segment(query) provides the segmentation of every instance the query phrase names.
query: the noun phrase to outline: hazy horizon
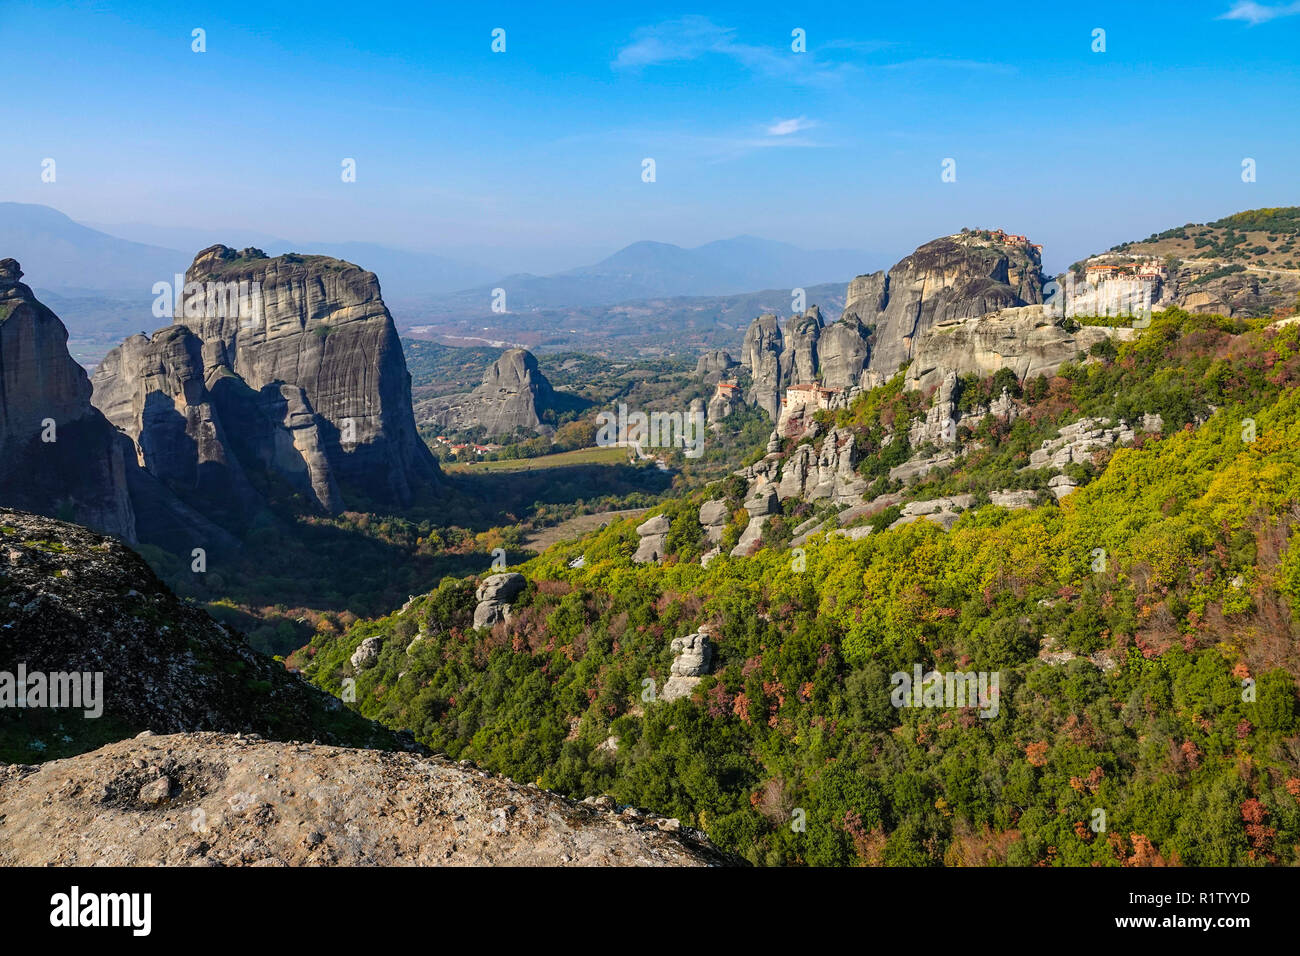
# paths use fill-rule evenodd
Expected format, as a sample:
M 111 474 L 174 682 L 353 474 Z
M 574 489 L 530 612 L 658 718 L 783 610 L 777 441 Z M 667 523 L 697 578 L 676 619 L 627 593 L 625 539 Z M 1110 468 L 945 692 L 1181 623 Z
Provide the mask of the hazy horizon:
M 812 249 L 854 249 L 895 259 L 930 238 L 968 226 L 1003 227 L 1043 243 L 1049 272 L 1125 239 L 1247 208 L 1294 204 L 1300 84 L 1292 63 L 1300 26 L 1295 7 L 1215 0 L 1199 4 L 1145 4 L 1140 20 L 1119 3 L 1094 4 L 1084 13 L 1046 8 L 986 30 L 983 15 L 952 4 L 897 10 L 886 24 L 867 9 L 791 12 L 775 4 L 718 6 L 706 17 L 681 8 L 618 12 L 581 4 L 559 13 L 514 4 L 428 13 L 411 4 L 364 12 L 325 2 L 306 19 L 281 2 L 265 3 L 236 23 L 233 13 L 158 11 L 139 5 L 16 3 L 0 11 L 14 73 L 38 78 L 10 110 L 24 144 L 0 157 L 6 199 L 54 206 L 79 222 L 256 233 L 321 241 L 378 243 L 536 275 L 571 268 L 643 239 L 691 247 L 730 236 L 753 235 Z M 1242 182 L 1241 163 L 1255 160 L 1257 181 Z M 55 182 L 41 181 L 45 159 L 58 163 Z M 946 159 L 955 159 L 956 182 L 940 179 Z M 342 182 L 341 166 L 355 160 L 356 182 Z M 1188 137 L 1189 116 L 1213 136 Z M 505 30 L 505 52 L 492 52 L 495 29 Z M 641 179 L 646 158 L 655 160 L 655 182 Z M 1093 52 L 1097 29 L 1105 30 L 1105 52 Z

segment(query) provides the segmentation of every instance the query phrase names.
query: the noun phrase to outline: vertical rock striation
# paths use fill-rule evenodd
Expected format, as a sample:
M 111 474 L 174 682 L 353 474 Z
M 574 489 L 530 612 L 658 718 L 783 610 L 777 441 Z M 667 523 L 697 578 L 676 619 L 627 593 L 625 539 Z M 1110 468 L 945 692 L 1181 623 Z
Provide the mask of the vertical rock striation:
M 15 259 L 0 260 L 0 503 L 40 514 L 63 517 L 132 542 L 136 540 L 135 516 L 128 487 L 127 468 L 134 465 L 129 446 L 90 403 L 91 385 L 84 370 L 67 351 L 67 330 L 55 314 L 37 300 L 29 287 L 20 281 L 23 273 Z
M 134 336 L 109 353 L 94 373 L 94 401 L 108 419 L 134 441 L 139 462 L 147 472 L 198 511 L 227 526 L 248 521 L 267 504 L 258 488 L 282 488 L 321 512 L 338 513 L 353 499 L 373 507 L 407 506 L 440 477 L 437 464 L 416 431 L 410 396 L 410 379 L 393 322 L 382 300 L 376 276 L 349 263 L 320 256 L 267 257 L 255 248 L 238 252 L 218 244 L 199 253 L 187 273 L 184 295 L 172 325 L 150 337 Z

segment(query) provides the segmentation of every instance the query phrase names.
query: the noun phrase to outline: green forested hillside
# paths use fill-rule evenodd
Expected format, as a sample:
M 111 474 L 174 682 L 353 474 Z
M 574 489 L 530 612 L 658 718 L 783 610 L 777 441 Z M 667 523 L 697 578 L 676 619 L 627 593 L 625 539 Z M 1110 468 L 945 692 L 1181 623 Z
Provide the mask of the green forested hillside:
M 1161 314 L 1136 338 L 1017 388 L 1022 416 L 1012 425 L 986 418 L 972 437 L 984 445 L 906 494 L 913 499 L 969 490 L 978 503 L 948 532 L 923 520 L 856 540 L 815 535 L 801 551 L 775 546 L 701 567 L 697 509 L 703 497 L 727 496 L 737 534 L 744 482 L 726 481 L 662 509 L 674 519 L 663 565 L 633 565 L 636 518 L 574 544 L 559 545 L 520 568 L 530 581 L 508 624 L 474 631 L 474 579 L 446 579 L 404 611 L 317 639 L 294 657 L 316 682 L 337 693 L 355 677 L 357 709 L 452 755 L 577 796 L 604 792 L 704 828 L 717 843 L 761 864 L 1011 865 L 1290 864 L 1300 861 L 1300 766 L 1296 690 L 1300 661 L 1300 326 L 1237 322 L 1173 311 Z M 987 505 L 989 489 L 1043 486 L 1043 475 L 1019 470 L 1042 439 L 1083 415 L 1133 418 L 1160 413 L 1164 430 L 1070 468 L 1082 487 L 1063 500 L 1016 512 Z M 858 466 L 877 493 L 892 489 L 886 473 L 904 439 L 883 445 L 886 430 L 901 435 L 926 404 L 894 381 L 836 416 L 867 452 Z M 997 716 L 981 717 L 977 708 L 895 708 L 890 674 L 925 669 L 998 672 Z M 647 701 L 646 680 L 662 689 L 673 657 L 668 643 L 703 626 L 712 629 L 715 663 L 689 700 Z M 384 638 L 378 664 L 355 675 L 348 658 L 364 638 Z M 811 506 L 787 502 L 788 515 L 769 524 L 771 545 Z M 990 379 L 969 386 L 995 395 Z

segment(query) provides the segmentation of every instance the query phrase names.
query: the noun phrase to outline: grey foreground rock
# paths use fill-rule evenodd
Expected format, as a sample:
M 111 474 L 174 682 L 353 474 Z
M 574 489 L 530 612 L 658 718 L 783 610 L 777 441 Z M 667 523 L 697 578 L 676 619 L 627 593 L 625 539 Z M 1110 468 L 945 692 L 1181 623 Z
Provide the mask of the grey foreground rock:
M 370 668 L 377 662 L 382 646 L 381 638 L 376 637 L 370 637 L 363 640 L 351 656 L 350 661 L 353 668 L 358 671 Z
M 266 740 L 213 733 L 190 733 L 123 740 L 89 753 L 36 766 L 0 764 L 0 866 L 398 866 L 569 865 L 592 866 L 680 866 L 731 865 L 738 862 L 715 849 L 702 834 L 648 813 L 619 814 L 616 807 L 583 804 L 437 757 Z
M 481 601 L 499 601 L 507 604 L 512 603 L 525 588 L 527 581 L 523 574 L 515 572 L 510 572 L 491 575 L 484 579 L 476 591 L 476 600 Z
M 510 605 L 526 587 L 527 581 L 523 575 L 516 572 L 489 575 L 479 586 L 476 592 L 476 599 L 478 603 L 475 609 L 474 628 L 487 628 L 510 618 Z
M 637 550 L 632 558 L 635 563 L 649 563 L 659 561 L 665 554 L 670 522 L 667 516 L 660 514 L 652 517 L 637 527 L 636 531 L 640 538 Z
M 662 701 L 667 702 L 691 695 L 702 676 L 709 672 L 712 660 L 712 649 L 708 632 L 702 629 L 696 633 L 674 639 L 669 648 L 677 655 L 671 666 L 670 678 L 665 684 L 660 697 Z
M 1030 490 L 1003 490 L 990 492 L 990 500 L 993 505 L 1011 510 L 1019 510 L 1034 507 L 1037 502 L 1037 492 Z

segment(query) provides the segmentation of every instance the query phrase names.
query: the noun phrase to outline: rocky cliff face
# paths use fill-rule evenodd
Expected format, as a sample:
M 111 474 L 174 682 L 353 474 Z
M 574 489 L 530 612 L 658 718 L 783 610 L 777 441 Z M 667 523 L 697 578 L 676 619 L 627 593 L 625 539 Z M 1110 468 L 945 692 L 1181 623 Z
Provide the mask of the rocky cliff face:
M 781 358 L 784 351 L 784 343 L 778 317 L 772 314 L 763 314 L 754 320 L 747 331 L 742 349 L 742 364 L 751 371 L 752 383 L 746 398 L 748 403 L 764 409 L 774 421 L 778 417 L 782 376 Z
M 1053 314 L 1049 306 L 1037 305 L 1006 309 L 976 317 L 950 318 L 936 323 L 915 342 L 913 360 L 907 371 L 907 388 L 924 390 L 939 385 L 949 372 L 961 377 L 968 374 L 989 375 L 1008 367 L 1022 380 L 1039 375 L 1053 375 L 1064 362 L 1075 360 L 1081 351 L 1085 353 L 1097 342 L 1110 338 L 1120 340 L 1133 337 L 1135 329 L 1083 326 L 1072 332 L 1067 330 L 1064 320 Z
M 1156 308 L 1173 305 L 1192 312 L 1221 314 L 1226 317 L 1270 315 L 1277 309 L 1295 306 L 1300 292 L 1300 272 L 1293 270 L 1269 269 L 1248 269 L 1212 278 L 1215 271 L 1224 267 L 1221 263 L 1199 263 L 1193 260 L 1184 260 L 1171 278 L 1167 302 L 1157 303 Z
M 0 503 L 47 514 L 58 514 L 130 541 L 136 541 L 136 518 L 129 492 L 127 470 L 134 464 L 130 447 L 90 403 L 91 387 L 85 372 L 66 350 L 67 332 L 59 318 L 37 300 L 29 287 L 20 281 L 23 273 L 15 259 L 0 260 Z
M 375 276 L 349 263 L 324 257 L 287 255 L 272 259 L 251 248 L 238 253 L 220 244 L 200 252 L 186 275 L 186 297 L 171 326 L 148 338 L 136 335 L 108 354 L 94 374 L 94 402 L 114 424 L 134 440 L 141 465 L 195 508 L 221 521 L 240 520 L 261 507 L 248 477 L 253 471 L 285 484 L 323 511 L 339 512 L 354 493 L 378 507 L 407 505 L 439 477 L 438 466 L 416 432 L 410 397 L 410 379 L 392 319 L 383 303 Z M 258 291 L 238 299 L 213 297 L 212 288 Z
M 831 428 L 818 448 L 812 444 L 800 444 L 792 454 L 783 460 L 776 492 L 779 500 L 795 497 L 810 501 L 830 499 L 837 504 L 861 504 L 861 495 L 867 484 L 855 471 L 857 460 L 853 434 L 847 429 Z
M 1042 303 L 1041 263 L 1037 250 L 1027 243 L 1000 240 L 978 232 L 940 238 L 925 244 L 891 268 L 887 274 L 858 277 L 850 286 L 846 315 L 853 315 L 874 332 L 865 386 L 885 382 L 913 357 L 915 341 L 935 325 L 949 320 L 979 316 L 999 309 Z
M 542 372 L 534 355 L 525 349 L 509 349 L 487 367 L 481 384 L 471 392 L 433 400 L 431 417 L 443 428 L 464 430 L 481 426 L 489 437 L 514 435 L 518 431 L 536 431 L 543 423 L 543 414 L 566 405 L 570 397 L 558 395 Z
M 581 803 L 434 756 L 423 757 L 211 733 L 187 733 L 125 740 L 85 755 L 34 766 L 0 765 L 0 865 L 13 866 L 358 866 L 684 866 L 735 865 L 697 832 L 668 819 L 617 806 L 608 797 Z
M 783 349 L 780 360 L 781 384 L 783 388 L 791 384 L 816 381 L 819 367 L 819 343 L 824 327 L 820 311 L 816 306 L 811 306 L 803 316 L 792 316 L 787 323 L 784 335 Z
M 438 480 L 437 464 L 416 431 L 411 405 L 410 378 L 393 320 L 382 300 L 376 276 L 352 264 L 327 257 L 286 255 L 271 259 L 246 249 L 243 256 L 220 244 L 200 252 L 186 275 L 187 283 L 260 283 L 264 315 L 248 321 L 241 316 L 178 316 L 175 321 L 188 325 L 202 340 L 206 367 L 228 369 L 255 391 L 286 384 L 301 389 L 301 413 L 318 416 L 327 464 L 340 486 L 357 488 L 377 504 L 407 505 L 421 487 Z
M 231 444 L 227 426 L 211 391 L 206 387 L 201 340 L 185 326 L 179 325 L 160 330 L 152 339 L 137 334 L 108 353 L 96 370 L 94 401 L 107 419 L 134 441 L 138 463 L 163 484 L 223 524 L 240 523 L 259 501 Z M 249 422 L 237 421 L 247 437 Z
M 780 417 L 781 393 L 791 385 L 819 381 L 829 360 L 831 368 L 838 370 L 841 360 L 841 345 L 839 323 L 826 327 L 818 307 L 814 304 L 804 314 L 792 316 L 782 330 L 778 316 L 766 313 L 753 320 L 747 332 L 741 362 L 751 372 L 751 385 L 745 399 L 748 403 L 763 408 L 775 422 Z
M 870 346 L 871 332 L 854 313 L 846 313 L 837 322 L 826 328 L 821 341 L 819 370 L 822 383 L 825 387 L 847 389 L 858 385 L 871 352 Z

